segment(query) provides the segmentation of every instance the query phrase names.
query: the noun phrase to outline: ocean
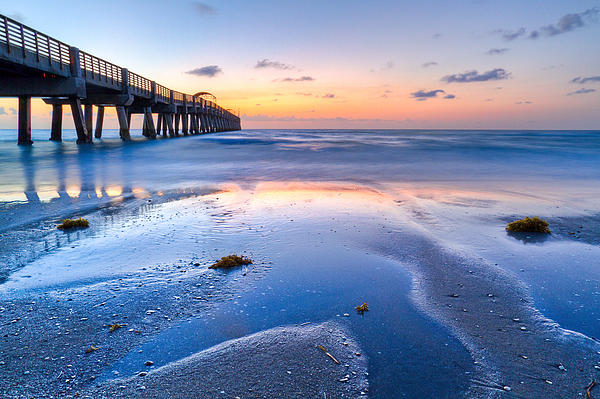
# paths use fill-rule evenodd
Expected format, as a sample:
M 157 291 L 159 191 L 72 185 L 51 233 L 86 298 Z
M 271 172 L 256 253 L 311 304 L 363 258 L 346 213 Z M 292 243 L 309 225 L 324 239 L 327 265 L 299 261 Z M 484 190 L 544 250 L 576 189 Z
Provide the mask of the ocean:
M 202 309 L 167 317 L 169 322 L 124 347 L 94 372 L 98 382 L 136 374 L 150 353 L 156 366 L 167 365 L 222 343 L 279 326 L 335 320 L 349 327 L 368 360 L 369 397 L 377 398 L 400 397 L 473 397 L 485 375 L 501 388 L 512 377 L 490 342 L 486 353 L 486 333 L 472 333 L 473 321 L 461 318 L 484 310 L 470 309 L 460 301 L 474 293 L 461 293 L 469 275 L 477 275 L 494 291 L 479 299 L 495 306 L 505 298 L 520 299 L 527 315 L 509 318 L 533 320 L 545 335 L 585 352 L 600 332 L 600 131 L 396 130 L 250 130 L 148 141 L 139 135 L 130 144 L 119 141 L 117 130 L 105 130 L 103 139 L 91 145 L 76 145 L 74 131 L 64 131 L 64 143 L 48 142 L 48 130 L 34 130 L 32 147 L 17 147 L 15 130 L 0 131 L 0 303 L 42 297 L 77 295 L 82 308 L 98 306 L 85 292 L 109 293 L 117 282 L 129 279 L 150 288 L 130 294 L 135 298 L 163 294 L 184 287 L 188 274 L 211 276 L 205 265 L 228 253 L 242 252 L 258 260 L 251 283 L 245 284 L 243 274 L 216 275 L 202 286 L 210 288 Z M 509 235 L 504 229 L 507 222 L 527 216 L 539 216 L 549 221 L 552 235 Z M 71 233 L 58 232 L 54 226 L 64 217 L 88 217 L 92 228 Z M 0 357 L 14 356 L 7 341 L 0 341 Z M 367 301 L 371 310 L 359 315 L 353 308 Z M 487 314 L 517 308 L 507 303 Z M 497 329 L 492 322 L 482 321 L 481 329 Z M 441 289 L 431 282 L 448 277 Z M 177 301 L 163 305 L 178 307 Z

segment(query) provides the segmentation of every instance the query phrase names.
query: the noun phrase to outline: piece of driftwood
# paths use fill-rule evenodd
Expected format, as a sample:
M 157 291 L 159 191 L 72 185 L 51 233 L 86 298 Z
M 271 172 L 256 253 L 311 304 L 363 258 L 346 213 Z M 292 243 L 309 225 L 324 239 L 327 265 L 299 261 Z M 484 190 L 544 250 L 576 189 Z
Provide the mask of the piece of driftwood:
M 321 350 L 338 365 L 341 364 L 338 360 L 325 349 L 322 345 L 321 345 L 316 346 Z

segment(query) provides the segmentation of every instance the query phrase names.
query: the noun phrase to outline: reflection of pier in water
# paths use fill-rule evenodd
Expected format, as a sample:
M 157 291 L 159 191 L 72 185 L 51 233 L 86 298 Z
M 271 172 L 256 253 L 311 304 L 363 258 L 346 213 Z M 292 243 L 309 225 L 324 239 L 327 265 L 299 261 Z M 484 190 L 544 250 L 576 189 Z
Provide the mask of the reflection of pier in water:
M 76 153 L 76 162 L 71 162 L 65 158 L 65 149 L 61 144 L 53 149 L 51 156 L 53 163 L 52 170 L 56 172 L 56 181 L 53 189 L 44 188 L 41 196 L 36 184 L 36 171 L 39 167 L 39 160 L 34 156 L 30 147 L 22 148 L 19 158 L 22 166 L 24 182 L 24 192 L 25 200 L 22 205 L 38 206 L 44 203 L 50 203 L 62 201 L 70 202 L 111 197 L 127 197 L 141 193 L 146 190 L 139 188 L 134 188 L 129 184 L 123 182 L 117 183 L 106 183 L 107 177 L 104 173 L 100 178 L 97 174 L 97 165 L 105 166 L 98 152 L 80 146 Z M 76 166 L 78 176 L 77 181 L 70 181 L 67 171 L 68 166 Z M 110 178 L 115 181 L 115 175 Z M 102 172 L 106 170 L 101 167 Z M 124 176 L 120 176 L 122 181 Z
M 108 228 L 121 225 L 154 210 L 160 204 L 189 197 L 206 194 L 206 190 L 183 189 L 164 192 L 151 192 L 141 188 L 128 185 L 94 185 L 58 184 L 49 196 L 48 191 L 41 195 L 35 190 L 33 169 L 27 173 L 28 179 L 27 186 L 26 201 L 14 202 L 9 204 L 0 202 L 3 212 L 4 229 L 0 235 L 0 283 L 22 267 L 49 252 L 68 246 L 73 246 L 77 241 L 103 233 Z M 90 229 L 68 231 L 56 230 L 59 220 L 68 216 L 84 216 L 92 221 Z M 8 220 L 12 215 L 13 223 Z

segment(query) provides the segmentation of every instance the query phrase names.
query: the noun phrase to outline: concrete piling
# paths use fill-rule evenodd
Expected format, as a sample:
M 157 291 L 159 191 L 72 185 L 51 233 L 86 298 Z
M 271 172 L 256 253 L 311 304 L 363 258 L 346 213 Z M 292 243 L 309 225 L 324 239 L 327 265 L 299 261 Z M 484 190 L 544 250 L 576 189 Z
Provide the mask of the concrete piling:
M 62 141 L 62 129 L 63 107 L 61 104 L 52 104 L 53 111 L 52 112 L 51 133 L 50 140 L 55 141 Z
M 31 96 L 20 96 L 18 99 L 18 145 L 31 145 L 33 142 L 31 136 Z
M 104 106 L 98 106 L 97 109 L 97 118 L 96 123 L 95 138 L 99 139 L 102 137 L 102 133 L 104 116 Z

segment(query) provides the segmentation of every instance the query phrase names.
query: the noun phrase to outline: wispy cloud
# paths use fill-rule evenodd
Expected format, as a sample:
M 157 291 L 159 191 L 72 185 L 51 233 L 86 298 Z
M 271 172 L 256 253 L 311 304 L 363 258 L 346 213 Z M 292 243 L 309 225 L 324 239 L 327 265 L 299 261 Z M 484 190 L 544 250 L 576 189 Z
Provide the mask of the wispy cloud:
M 312 96 L 313 94 L 309 92 L 296 92 L 297 95 L 306 96 Z
M 194 7 L 200 14 L 207 15 L 212 15 L 216 13 L 216 9 L 214 7 L 202 2 L 196 1 L 194 2 L 193 3 Z
M 434 61 L 429 61 L 431 62 L 426 62 L 421 65 L 422 68 L 427 68 L 433 66 L 437 66 L 438 64 L 438 63 Z
M 583 27 L 592 22 L 596 21 L 597 17 L 600 13 L 600 8 L 594 7 L 579 13 L 571 13 L 564 15 L 554 24 L 548 24 L 537 29 L 529 30 L 524 27 L 522 27 L 516 30 L 497 30 L 493 33 L 499 33 L 505 41 L 512 41 L 524 37 L 531 39 L 536 39 L 542 36 L 551 37 L 570 32 Z
M 326 93 L 326 94 L 322 96 L 322 98 L 331 99 L 335 98 L 335 95 L 331 93 Z
M 443 37 L 443 34 L 441 33 L 436 33 L 432 35 L 432 38 L 435 39 L 439 39 L 439 38 Z
M 500 55 L 505 53 L 510 50 L 507 48 L 492 48 L 485 53 L 488 55 Z
M 0 115 L 7 115 L 8 113 L 6 112 L 5 107 L 0 107 Z
M 589 77 L 581 78 L 583 77 L 577 77 L 571 80 L 570 83 L 576 83 L 583 84 L 595 82 L 600 82 L 600 76 L 593 76 Z
M 294 66 L 290 65 L 277 61 L 275 61 L 267 59 L 258 60 L 254 68 L 258 69 L 273 68 L 271 69 L 288 70 L 295 69 Z
M 312 77 L 310 76 L 300 76 L 302 77 L 294 78 L 289 77 L 281 79 L 276 79 L 272 81 L 276 82 L 303 82 L 312 81 L 316 80 Z
M 440 89 L 437 89 L 428 91 L 424 90 L 420 90 L 412 93 L 410 93 L 410 96 L 418 101 L 424 101 L 430 98 L 435 98 L 440 94 L 446 94 L 443 99 L 454 99 L 455 95 L 451 94 L 447 94 L 444 90 Z
M 556 24 L 551 24 L 540 28 L 540 32 L 548 36 L 554 36 L 572 31 L 585 25 L 589 21 L 598 15 L 600 11 L 599 7 L 595 7 L 580 13 L 573 13 L 562 16 Z M 534 33 L 537 34 L 537 31 L 533 31 L 530 35 L 530 37 L 534 38 Z
M 387 98 L 390 96 L 388 95 L 392 93 L 392 91 L 388 89 L 386 90 L 385 90 L 383 94 L 379 97 L 383 98 Z
M 528 101 L 521 101 L 515 102 L 515 104 L 520 105 L 526 105 L 533 104 L 533 102 L 526 100 Z
M 424 99 L 419 101 L 422 101 L 428 98 L 433 98 L 437 97 L 437 95 L 441 93 L 445 93 L 445 91 L 441 89 L 438 89 L 429 91 L 421 90 L 411 93 L 411 97 L 413 98 L 420 99 Z
M 481 73 L 479 73 L 475 70 L 469 71 L 462 73 L 444 76 L 441 80 L 448 83 L 463 83 L 480 82 L 500 80 L 509 79 L 511 76 L 511 74 L 505 70 L 501 68 L 497 68 L 492 70 Z
M 515 40 L 520 37 L 526 35 L 526 29 L 522 27 L 517 30 L 513 31 L 505 30 L 498 30 L 494 32 L 497 33 L 501 34 L 502 38 L 507 41 L 511 41 Z
M 567 96 L 582 94 L 587 94 L 592 93 L 597 91 L 594 89 L 590 89 L 582 88 L 567 94 Z
M 215 65 L 208 65 L 210 66 L 206 66 L 194 69 L 186 72 L 188 74 L 199 76 L 209 77 L 211 78 L 223 72 L 221 68 L 219 66 Z

